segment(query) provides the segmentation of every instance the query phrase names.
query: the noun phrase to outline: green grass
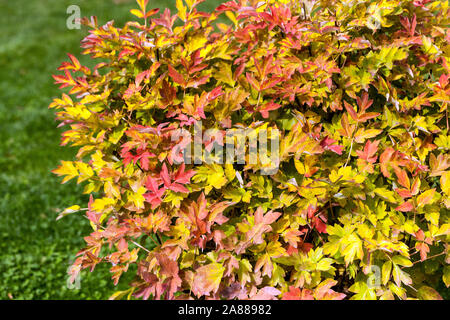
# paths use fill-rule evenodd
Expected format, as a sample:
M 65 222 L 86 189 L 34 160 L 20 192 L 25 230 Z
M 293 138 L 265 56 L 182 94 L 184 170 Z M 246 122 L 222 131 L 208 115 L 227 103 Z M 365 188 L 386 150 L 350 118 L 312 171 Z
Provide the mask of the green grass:
M 86 29 L 68 31 L 66 24 L 68 5 L 75 4 L 80 7 L 82 16 L 97 15 L 100 24 L 114 19 L 119 27 L 133 16 L 128 11 L 136 6 L 134 0 L 18 0 L 0 2 L 0 299 L 93 299 L 106 299 L 116 290 L 126 288 L 133 274 L 125 275 L 116 289 L 112 283 L 108 268 L 100 265 L 93 273 L 83 272 L 79 290 L 66 288 L 67 270 L 76 253 L 84 244 L 83 237 L 89 234 L 91 230 L 87 220 L 78 215 L 69 216 L 59 221 L 55 221 L 58 211 L 74 204 L 87 203 L 87 196 L 82 195 L 82 187 L 73 182 L 61 185 L 61 179 L 49 172 L 63 160 L 72 160 L 77 150 L 59 146 L 62 128 L 58 128 L 52 111 L 47 108 L 52 99 L 61 94 L 51 78 L 62 61 L 67 60 L 67 51 L 80 57 L 79 42 L 86 34 Z M 174 8 L 172 0 L 150 0 L 151 7 Z M 220 1 L 207 0 L 202 9 L 213 9 Z M 79 61 L 87 63 L 90 58 L 84 57 Z

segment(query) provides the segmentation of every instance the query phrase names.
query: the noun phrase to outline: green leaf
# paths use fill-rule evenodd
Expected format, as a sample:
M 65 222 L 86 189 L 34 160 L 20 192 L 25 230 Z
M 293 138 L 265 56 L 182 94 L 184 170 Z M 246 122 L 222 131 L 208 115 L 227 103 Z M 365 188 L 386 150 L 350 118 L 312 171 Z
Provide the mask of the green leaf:
M 387 261 L 383 264 L 382 269 L 382 284 L 385 285 L 387 284 L 390 278 L 391 274 L 392 267 L 392 263 L 391 261 Z
M 410 285 L 412 284 L 412 280 L 410 276 L 399 267 L 398 266 L 394 264 L 393 267 L 393 277 L 396 284 L 396 285 L 400 287 L 401 285 L 401 283 L 404 283 L 406 285 Z
M 443 281 L 447 288 L 450 286 L 450 266 L 445 266 L 443 272 Z
M 411 267 L 413 264 L 409 259 L 401 255 L 397 255 L 397 256 L 392 257 L 392 260 L 395 264 L 400 265 L 406 267 Z
M 374 289 L 368 287 L 367 283 L 364 281 L 358 281 L 349 288 L 350 289 L 348 290 L 357 294 L 353 296 L 349 299 L 351 300 L 376 300 L 376 294 Z
M 423 286 L 418 290 L 417 294 L 418 298 L 422 300 L 443 300 L 443 299 L 438 292 L 434 289 L 428 286 Z

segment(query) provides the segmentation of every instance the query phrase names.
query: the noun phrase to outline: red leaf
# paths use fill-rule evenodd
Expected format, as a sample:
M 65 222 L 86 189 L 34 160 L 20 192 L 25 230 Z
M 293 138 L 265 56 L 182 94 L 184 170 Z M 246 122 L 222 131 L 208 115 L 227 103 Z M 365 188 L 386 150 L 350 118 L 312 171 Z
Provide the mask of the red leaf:
M 371 119 L 378 117 L 380 114 L 381 113 L 371 112 L 369 113 L 364 113 L 358 116 L 358 122 L 364 122 Z
M 195 171 L 191 170 L 187 171 L 183 171 L 185 170 L 185 165 L 183 162 L 180 167 L 176 173 L 174 179 L 177 182 L 183 184 L 189 183 L 191 178 L 191 177 L 195 175 Z
M 317 300 L 343 300 L 346 296 L 345 294 L 336 292 L 330 288 L 337 284 L 337 280 L 328 279 L 324 281 L 320 284 L 319 284 L 315 290 L 314 295 Z
M 354 108 L 350 104 L 345 101 L 344 100 L 344 105 L 348 113 L 349 113 L 353 120 L 358 121 L 358 116 Z
M 342 155 L 342 154 L 344 147 L 345 146 L 335 145 L 334 145 L 336 142 L 337 141 L 330 138 L 327 136 L 320 142 L 320 146 L 324 148 L 325 150 L 329 150 L 336 153 L 340 155 Z
M 144 18 L 146 18 L 146 19 L 158 13 L 161 10 L 158 8 L 154 8 L 156 9 L 153 9 L 149 11 L 145 14 Z
M 269 111 L 271 111 L 279 109 L 282 106 L 272 101 L 265 104 L 258 110 L 260 112 L 263 117 L 263 118 L 267 119 L 269 116 Z
M 318 217 L 314 217 L 313 221 L 312 223 L 314 228 L 320 233 L 327 233 L 327 225 Z
M 259 92 L 261 89 L 260 85 L 251 73 L 247 72 L 246 74 L 246 78 L 247 80 L 253 88 Z
M 145 186 L 147 190 L 151 191 L 143 195 L 146 201 L 152 205 L 150 206 L 154 209 L 162 203 L 162 197 L 165 191 L 165 189 L 163 188 L 159 189 L 160 182 L 159 184 L 157 180 L 149 176 L 147 179 Z
M 284 233 L 283 237 L 292 247 L 297 248 L 297 244 L 300 240 L 299 235 L 301 235 L 303 233 L 298 230 L 290 229 L 288 231 Z
M 376 141 L 372 142 L 368 139 L 365 146 L 363 151 L 356 151 L 357 155 L 362 159 L 365 160 L 370 163 L 375 163 L 377 158 L 376 154 L 378 149 L 378 146 L 380 141 Z
M 71 60 L 73 67 L 74 65 L 75 70 L 79 70 L 81 67 L 81 65 L 79 61 L 76 57 L 69 53 L 68 52 L 69 59 Z
M 212 101 L 225 94 L 226 93 L 222 90 L 222 86 L 219 86 L 217 87 L 207 94 L 207 100 L 211 102 Z
M 169 75 L 173 80 L 175 82 L 183 86 L 187 85 L 186 84 L 185 80 L 182 75 L 175 70 L 171 65 L 168 65 Z
M 416 233 L 415 235 L 417 240 L 423 241 L 425 238 L 425 236 L 423 230 L 419 229 Z
M 126 49 L 122 50 L 119 54 L 118 59 L 120 60 L 125 56 L 131 55 L 131 56 L 135 54 L 136 52 L 136 50 L 134 49 Z
M 404 202 L 402 205 L 398 206 L 395 210 L 403 212 L 408 212 L 412 211 L 414 207 L 411 201 L 407 201 L 409 202 Z
M 362 100 L 360 97 L 357 97 L 357 101 L 359 108 L 358 112 L 361 113 L 362 113 L 366 110 L 373 104 L 373 100 L 368 100 L 369 96 L 367 92 L 364 92 L 362 96 Z
M 395 190 L 402 198 L 406 199 L 412 197 L 411 191 L 406 189 L 401 189 L 399 188 Z
M 171 182 L 168 170 L 166 164 L 164 163 L 162 167 L 162 169 L 160 173 L 160 176 L 163 181 L 165 186 L 167 187 L 170 186 Z
M 398 169 L 394 171 L 397 176 L 399 184 L 409 190 L 410 188 L 410 181 L 406 171 L 401 169 Z
M 187 193 L 190 191 L 182 185 L 190 182 L 190 178 L 196 173 L 191 170 L 184 172 L 185 166 L 183 162 L 180 167 L 176 173 L 169 173 L 166 164 L 164 163 L 161 170 L 160 174 L 160 178 L 163 180 L 165 188 L 171 190 L 175 192 Z
M 300 288 L 296 288 L 292 286 L 289 286 L 289 291 L 283 294 L 282 300 L 314 300 L 313 293 L 310 289 L 305 289 L 301 290 Z
M 422 242 L 417 242 L 419 243 L 416 243 L 415 247 L 420 253 L 421 261 L 423 261 L 427 259 L 427 254 L 430 250 L 428 245 L 426 243 Z

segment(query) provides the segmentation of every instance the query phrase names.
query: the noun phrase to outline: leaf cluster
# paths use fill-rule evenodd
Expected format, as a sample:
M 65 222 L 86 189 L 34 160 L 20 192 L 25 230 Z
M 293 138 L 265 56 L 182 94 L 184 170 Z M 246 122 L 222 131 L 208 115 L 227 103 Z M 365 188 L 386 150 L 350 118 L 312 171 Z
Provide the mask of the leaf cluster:
M 200 0 L 176 0 L 178 12 L 147 10 L 147 0 L 137 0 L 139 7 L 131 12 L 139 18 L 118 29 L 112 21 L 100 27 L 94 18 L 83 20 L 91 30 L 82 42 L 83 52 L 100 61 L 93 69 L 82 66 L 74 55 L 59 68 L 64 74 L 53 76 L 58 84 L 71 90 L 51 104 L 61 124 L 71 127 L 62 136 L 62 144 L 80 147 L 76 161 L 64 161 L 54 173 L 85 184 L 85 193 L 92 195 L 87 208 L 70 207 L 62 215 L 81 210 L 94 228 L 71 270 L 72 277 L 88 267 L 91 271 L 100 263 L 109 263 L 115 284 L 132 263 L 138 266 L 135 280 L 126 291 L 117 292 L 112 298 L 135 297 L 158 299 L 439 299 L 439 291 L 449 285 L 450 177 L 448 104 L 450 91 L 449 1 L 338 1 L 328 0 L 306 1 L 228 1 L 209 13 L 196 10 Z M 222 134 L 231 128 L 280 131 L 279 171 L 271 175 L 264 175 L 265 163 L 226 164 L 212 163 L 177 164 L 178 150 L 171 136 L 178 129 L 192 130 L 200 120 L 204 130 L 215 129 Z M 218 138 L 200 140 L 204 150 L 221 143 Z M 244 140 L 240 145 L 247 151 L 251 146 Z

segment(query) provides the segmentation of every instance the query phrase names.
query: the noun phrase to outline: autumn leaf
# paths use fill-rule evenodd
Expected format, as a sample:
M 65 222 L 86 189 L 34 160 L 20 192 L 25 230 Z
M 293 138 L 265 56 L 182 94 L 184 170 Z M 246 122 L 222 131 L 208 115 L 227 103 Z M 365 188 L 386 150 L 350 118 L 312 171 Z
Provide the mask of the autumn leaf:
M 423 286 L 418 289 L 418 295 L 420 299 L 425 300 L 443 300 L 443 299 L 439 293 L 434 289 L 428 286 Z
M 434 195 L 436 190 L 435 189 L 431 189 L 426 191 L 417 197 L 417 203 L 418 207 L 422 207 L 428 204 L 432 203 Z
M 291 286 L 289 289 L 289 291 L 283 294 L 282 300 L 314 300 L 313 293 L 311 290 L 307 289 L 302 289 Z
M 413 210 L 414 208 L 414 203 L 413 205 L 412 201 L 407 201 L 402 204 L 395 209 L 396 210 L 403 212 L 409 212 Z
M 58 220 L 72 213 L 74 213 L 80 211 L 81 209 L 79 205 L 74 205 L 65 209 L 60 213 L 56 219 L 57 220 Z
M 184 87 L 186 86 L 186 83 L 184 77 L 179 73 L 170 65 L 168 65 L 169 75 L 173 80 L 175 83 L 179 84 Z
M 109 264 L 113 284 L 117 284 L 124 273 L 133 273 L 136 279 L 111 298 L 192 299 L 379 300 L 439 298 L 444 287 L 435 285 L 440 278 L 448 286 L 448 257 L 443 255 L 448 242 L 450 197 L 448 116 L 450 85 L 448 58 L 447 3 L 442 1 L 395 0 L 372 3 L 341 1 L 275 1 L 226 1 L 213 11 L 198 7 L 204 0 L 175 0 L 176 11 L 151 9 L 149 0 L 139 0 L 131 13 L 136 22 L 99 24 L 96 17 L 82 19 L 90 31 L 81 43 L 83 55 L 99 61 L 84 67 L 82 59 L 70 53 L 53 77 L 63 92 L 49 104 L 63 131 L 60 145 L 78 148 L 74 161 L 63 161 L 53 172 L 62 177 L 64 183 L 75 178 L 89 198 L 87 209 L 72 205 L 57 217 L 84 210 L 92 229 L 69 272 L 73 281 L 83 269 L 94 270 L 98 264 Z M 368 285 L 372 279 L 381 280 L 378 288 Z M 273 133 L 264 140 L 265 131 Z
M 199 297 L 205 295 L 209 295 L 212 293 L 216 293 L 219 287 L 225 268 L 221 264 L 217 263 L 211 263 L 211 264 L 203 266 L 197 269 L 194 276 L 192 292 Z
M 314 291 L 314 297 L 318 300 L 343 300 L 346 296 L 345 294 L 336 292 L 330 288 L 334 286 L 338 283 L 336 280 L 328 279 L 326 279 L 317 286 Z
M 63 183 L 65 183 L 70 180 L 78 176 L 78 171 L 77 169 L 71 161 L 61 161 L 62 165 L 52 171 L 54 173 L 60 176 L 65 176 L 62 182 Z
M 371 142 L 372 141 L 367 141 L 363 151 L 356 151 L 356 154 L 362 159 L 370 163 L 375 163 L 377 159 L 376 152 L 377 154 L 378 149 L 379 141 Z

